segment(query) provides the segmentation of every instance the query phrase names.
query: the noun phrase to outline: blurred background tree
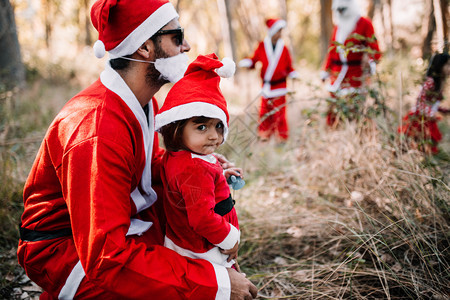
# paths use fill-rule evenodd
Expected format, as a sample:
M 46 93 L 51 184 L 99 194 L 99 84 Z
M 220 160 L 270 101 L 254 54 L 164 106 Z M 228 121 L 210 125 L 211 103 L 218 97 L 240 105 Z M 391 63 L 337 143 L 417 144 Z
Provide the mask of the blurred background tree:
M 9 0 L 0 0 L 0 92 L 13 87 L 23 85 L 25 81 L 25 75 L 23 63 L 22 63 L 20 47 L 17 34 L 14 12 Z

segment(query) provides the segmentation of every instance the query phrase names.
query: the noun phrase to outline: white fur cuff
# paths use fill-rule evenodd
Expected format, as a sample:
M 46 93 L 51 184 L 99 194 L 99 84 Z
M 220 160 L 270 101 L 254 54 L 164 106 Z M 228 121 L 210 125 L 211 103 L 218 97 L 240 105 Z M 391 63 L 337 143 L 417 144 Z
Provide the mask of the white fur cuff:
M 230 231 L 227 236 L 221 243 L 215 245 L 222 249 L 227 250 L 232 249 L 235 245 L 236 243 L 240 241 L 240 231 L 234 226 L 230 224 Z

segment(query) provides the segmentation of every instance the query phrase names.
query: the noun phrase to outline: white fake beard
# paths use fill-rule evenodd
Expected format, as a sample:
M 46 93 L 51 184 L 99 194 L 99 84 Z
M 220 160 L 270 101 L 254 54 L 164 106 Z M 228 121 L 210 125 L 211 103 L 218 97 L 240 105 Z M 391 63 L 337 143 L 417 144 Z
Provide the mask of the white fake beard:
M 179 54 L 171 57 L 163 58 L 159 58 L 155 60 L 154 65 L 156 69 L 161 73 L 160 77 L 173 83 L 175 83 L 181 79 L 186 71 L 188 66 L 188 56 L 184 52 Z

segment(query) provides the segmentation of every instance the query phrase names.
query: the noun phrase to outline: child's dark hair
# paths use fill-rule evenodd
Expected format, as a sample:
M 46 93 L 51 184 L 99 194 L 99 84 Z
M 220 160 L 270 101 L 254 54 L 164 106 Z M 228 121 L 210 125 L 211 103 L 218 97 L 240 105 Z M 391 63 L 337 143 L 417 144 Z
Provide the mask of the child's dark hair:
M 439 91 L 441 87 L 442 83 L 445 79 L 445 75 L 443 71 L 443 68 L 445 64 L 449 61 L 450 55 L 447 53 L 436 53 L 432 58 L 428 69 L 426 73 L 427 78 L 428 77 L 432 77 L 434 81 L 435 85 L 435 91 Z
M 168 124 L 164 126 L 159 130 L 164 140 L 164 144 L 167 151 L 173 151 L 186 150 L 190 151 L 183 143 L 182 135 L 185 126 L 190 119 L 185 119 L 177 121 Z M 202 116 L 192 118 L 194 123 L 205 123 L 211 119 L 211 118 Z

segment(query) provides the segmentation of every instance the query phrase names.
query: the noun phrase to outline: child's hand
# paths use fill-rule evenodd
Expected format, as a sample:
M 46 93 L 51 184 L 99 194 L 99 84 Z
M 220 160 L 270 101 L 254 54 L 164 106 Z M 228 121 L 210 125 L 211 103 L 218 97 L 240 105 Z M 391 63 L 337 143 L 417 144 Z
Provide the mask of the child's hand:
M 243 170 L 240 168 L 233 167 L 225 169 L 224 170 L 224 174 L 227 180 L 232 175 L 236 176 L 237 177 L 243 178 Z
M 242 188 L 245 184 L 245 182 L 243 179 L 242 173 L 242 169 L 238 168 L 229 168 L 231 169 L 224 170 L 224 174 L 227 180 L 227 182 L 231 187 L 234 190 L 238 190 Z
M 222 249 L 220 249 L 220 251 L 222 254 L 229 255 L 227 262 L 229 262 L 234 259 L 237 259 L 238 253 L 238 242 L 236 242 L 235 246 L 231 249 L 226 250 Z

